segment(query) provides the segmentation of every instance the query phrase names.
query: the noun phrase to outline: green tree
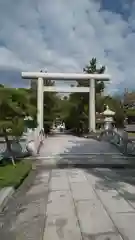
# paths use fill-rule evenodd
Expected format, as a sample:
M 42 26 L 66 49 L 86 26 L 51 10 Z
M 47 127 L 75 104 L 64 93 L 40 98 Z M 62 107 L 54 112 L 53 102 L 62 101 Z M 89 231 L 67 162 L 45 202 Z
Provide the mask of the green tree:
M 92 74 L 96 73 L 101 74 L 103 74 L 105 71 L 105 66 L 101 66 L 100 68 L 97 68 L 97 60 L 96 58 L 92 58 L 89 63 L 83 70 L 85 73 Z M 101 93 L 104 89 L 105 88 L 104 81 L 97 80 L 95 81 L 96 89 L 96 93 Z M 85 82 L 87 86 L 89 85 L 89 81 L 87 79 L 86 82 Z M 82 83 L 83 85 L 83 82 Z
M 56 106 L 59 99 L 59 97 L 57 93 L 55 92 L 44 92 L 44 127 L 45 131 L 49 131 L 51 127 L 53 122 L 55 119 L 56 118 L 57 112 Z M 35 105 L 37 109 L 37 84 L 35 81 L 33 85 L 34 87 L 30 90 L 31 92 L 30 97 L 31 95 L 31 103 Z M 55 86 L 55 82 L 47 79 L 44 79 L 44 86 Z M 36 119 L 35 120 L 36 122 Z
M 89 93 L 72 93 L 71 95 L 70 93 L 69 102 L 72 103 L 73 103 L 72 106 L 74 110 L 73 111 L 70 107 L 70 111 L 66 121 L 68 124 L 68 126 L 70 122 L 70 128 L 75 128 L 73 127 L 77 126 L 82 129 L 88 130 L 88 115 L 89 106 L 88 108 L 89 98 Z M 105 66 L 101 66 L 100 68 L 97 68 L 97 62 L 96 58 L 92 58 L 90 62 L 86 66 L 83 70 L 86 73 L 92 73 L 92 74 L 96 73 L 103 74 L 105 70 Z M 101 101 L 100 101 L 102 97 L 101 94 L 105 87 L 104 82 L 105 81 L 96 81 L 96 103 L 96 107 L 100 112 L 101 105 Z M 89 80 L 82 81 L 81 80 L 77 81 L 77 87 L 83 86 L 88 87 L 89 85 Z M 81 131 L 79 130 L 77 129 L 77 131 Z
M 44 127 L 45 131 L 50 131 L 50 129 L 52 125 L 56 118 L 57 114 L 57 104 L 59 100 L 59 97 L 57 93 L 55 92 L 44 92 Z M 55 82 L 50 80 L 44 80 L 44 86 L 55 86 Z
M 26 91 L 22 89 L 6 88 L 2 86 L 1 88 L 0 86 L 0 132 L 2 136 L 4 136 L 7 145 L 7 149 L 11 156 L 13 165 L 15 165 L 14 156 L 14 154 L 11 148 L 11 141 L 9 140 L 9 136 L 17 137 L 21 136 L 24 130 L 25 125 L 24 122 L 24 117 L 27 116 L 33 116 L 35 113 L 35 107 L 30 104 L 30 95 L 26 93 Z

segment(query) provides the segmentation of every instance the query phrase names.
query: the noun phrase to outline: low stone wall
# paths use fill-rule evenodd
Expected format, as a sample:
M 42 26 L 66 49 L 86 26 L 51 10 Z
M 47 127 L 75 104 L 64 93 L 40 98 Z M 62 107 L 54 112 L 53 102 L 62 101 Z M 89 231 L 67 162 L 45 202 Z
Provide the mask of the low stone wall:
M 44 130 L 40 130 L 40 132 L 38 128 L 37 128 L 32 131 L 28 133 L 27 138 L 27 148 L 29 152 L 33 155 L 35 155 L 39 153 L 39 150 L 44 140 Z
M 17 141 L 13 139 L 9 141 L 11 142 L 11 147 L 15 157 L 18 158 L 20 158 L 25 157 L 29 155 L 29 151 L 28 153 L 26 146 L 28 145 L 26 145 L 26 141 L 21 139 L 18 141 Z M 10 153 L 7 148 L 6 142 L 3 139 L 3 143 L 1 140 L 0 145 L 0 159 L 3 159 L 10 158 Z
M 42 131 L 37 130 L 39 129 L 35 129 L 33 130 L 23 134 L 21 138 L 18 140 L 11 138 L 10 137 L 11 146 L 13 153 L 16 159 L 17 158 L 21 158 L 26 157 L 31 155 L 35 155 L 34 156 L 38 154 L 40 146 L 42 145 L 44 138 L 44 132 Z M 6 143 L 4 138 L 0 138 L 0 160 L 8 158 L 10 158 L 10 154 L 8 150 L 7 149 Z
M 110 142 L 110 143 L 115 145 L 120 151 L 121 152 L 126 155 L 131 156 L 135 156 L 135 143 L 128 139 L 128 134 L 126 132 L 120 133 L 113 130 L 106 130 L 102 132 L 101 133 L 99 137 L 100 140 L 105 140 Z

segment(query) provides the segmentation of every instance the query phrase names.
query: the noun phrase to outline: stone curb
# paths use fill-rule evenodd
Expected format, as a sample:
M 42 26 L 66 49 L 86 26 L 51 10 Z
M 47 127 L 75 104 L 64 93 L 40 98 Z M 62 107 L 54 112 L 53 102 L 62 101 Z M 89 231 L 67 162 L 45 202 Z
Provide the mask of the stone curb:
M 9 199 L 14 194 L 15 190 L 13 187 L 4 187 L 6 188 L 2 188 L 0 191 L 0 212 L 2 212 L 7 203 Z
M 27 177 L 29 174 L 32 169 L 33 171 L 33 163 L 31 166 L 31 169 L 29 169 L 20 181 L 20 182 L 13 187 L 14 186 L 7 187 L 3 187 L 5 188 L 0 189 L 0 213 L 2 212 L 6 205 L 8 201 L 19 187 L 20 187 L 23 182 Z

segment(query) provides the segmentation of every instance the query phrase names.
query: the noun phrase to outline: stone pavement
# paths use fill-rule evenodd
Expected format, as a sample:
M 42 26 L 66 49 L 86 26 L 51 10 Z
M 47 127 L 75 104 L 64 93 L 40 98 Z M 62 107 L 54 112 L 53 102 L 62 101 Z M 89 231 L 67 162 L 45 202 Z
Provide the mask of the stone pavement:
M 64 169 L 46 170 L 42 168 L 33 171 L 26 181 L 9 202 L 6 209 L 0 215 L 0 239 L 23 240 L 31 239 L 36 240 L 49 240 L 54 239 L 58 240 L 62 239 L 66 240 L 70 239 L 75 240 L 81 239 L 86 240 L 120 240 L 124 239 L 129 240 L 134 240 L 135 232 L 134 221 L 135 223 L 135 188 L 133 182 L 135 183 L 135 177 L 131 178 L 135 175 L 135 170 L 121 170 L 115 172 L 115 170 L 103 169 L 84 170 L 80 169 Z
M 56 136 L 45 139 L 44 145 L 41 150 L 40 152 L 40 156 L 43 157 L 58 155 L 63 154 L 61 153 L 76 154 L 87 154 L 94 153 L 98 154 L 107 153 L 114 154 L 119 153 L 117 149 L 113 146 L 106 142 L 99 142 L 93 139 L 86 139 L 82 137 L 78 137 L 70 135 L 66 135 L 62 134 L 63 135 L 56 135 Z
M 106 165 L 107 166 L 111 164 L 116 165 L 126 165 L 130 163 L 134 164 L 134 162 L 127 161 L 127 159 L 123 157 L 122 153 L 120 153 L 116 147 L 107 142 L 100 142 L 96 140 L 92 139 L 86 139 L 82 137 L 77 137 L 70 135 L 66 135 L 62 134 L 64 135 L 57 135 L 53 137 L 46 139 L 40 151 L 40 154 L 38 158 L 40 159 L 39 163 L 43 165 L 52 165 L 50 166 L 57 165 L 57 166 L 64 165 L 79 165 L 77 166 L 93 165 L 97 166 L 101 164 L 105 166 Z
M 80 144 L 81 148 L 86 147 L 83 141 L 73 138 L 71 143 L 64 135 L 59 142 L 63 142 L 63 148 L 58 143 L 58 138 L 54 141 L 54 138 L 45 140 L 46 150 L 43 148 L 41 152 L 42 157 L 36 161 L 41 163 L 36 166 L 26 180 L 9 201 L 3 213 L 0 214 L 0 239 L 9 240 L 55 240 L 70 240 L 134 240 L 135 232 L 134 221 L 135 223 L 135 170 L 125 170 L 97 168 L 93 169 L 79 169 L 75 168 L 47 170 L 44 164 L 45 159 L 44 159 L 42 154 L 51 155 L 59 154 L 69 149 L 72 150 L 73 144 L 76 149 L 76 144 Z M 93 146 L 94 150 L 101 151 L 100 147 L 93 141 Z M 55 143 L 54 149 L 52 146 L 54 142 Z M 106 146 L 106 152 L 108 150 Z

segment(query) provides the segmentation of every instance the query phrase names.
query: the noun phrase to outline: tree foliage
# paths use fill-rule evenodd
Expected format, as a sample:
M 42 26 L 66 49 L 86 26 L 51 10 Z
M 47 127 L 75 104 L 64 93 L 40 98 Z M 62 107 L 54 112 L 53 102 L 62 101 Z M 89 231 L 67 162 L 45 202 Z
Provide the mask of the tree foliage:
M 57 115 L 57 102 L 59 101 L 59 97 L 57 93 L 53 92 L 44 92 L 44 127 L 45 131 L 49 131 Z M 34 82 L 34 86 L 31 90 L 31 103 L 35 105 L 36 107 L 36 114 L 37 112 L 37 84 L 38 83 Z M 54 86 L 55 84 L 55 82 L 50 80 L 44 79 L 44 86 Z
M 57 116 L 57 107 L 59 99 L 59 97 L 57 93 L 55 92 L 44 92 L 44 127 L 45 131 L 50 131 L 50 129 Z M 55 84 L 55 82 L 50 80 L 44 80 L 44 86 L 54 86 Z
M 9 140 L 9 135 L 16 137 L 18 137 L 22 135 L 25 126 L 24 121 L 25 116 L 34 116 L 35 114 L 36 108 L 31 104 L 30 99 L 30 94 L 29 94 L 23 89 L 5 88 L 7 87 L 1 86 L 0 87 L 0 134 L 4 137 L 7 144 L 7 148 L 13 158 L 14 160 L 14 158 L 11 147 L 11 143 Z
M 65 121 L 66 121 L 68 127 L 70 128 L 74 128 L 78 133 L 82 128 L 84 131 L 88 131 L 88 113 L 89 109 L 88 105 L 89 101 L 89 93 L 72 93 L 69 98 L 70 106 L 72 106 L 70 109 L 68 116 Z M 104 65 L 99 68 L 97 68 L 97 62 L 96 58 L 92 58 L 91 61 L 90 60 L 87 66 L 83 69 L 84 73 L 93 73 L 91 74 L 97 73 L 101 74 L 104 73 L 105 69 Z M 97 95 L 101 96 L 102 91 L 103 91 L 105 86 L 103 81 L 96 81 L 96 102 L 96 106 L 100 107 L 99 106 L 99 104 L 97 104 Z M 80 87 L 82 86 L 87 87 L 89 86 L 89 80 L 82 81 L 80 80 L 78 81 L 77 82 L 77 86 Z
M 96 73 L 101 74 L 103 74 L 105 71 L 105 66 L 101 66 L 100 68 L 97 68 L 97 60 L 96 58 L 92 58 L 88 65 L 86 65 L 86 66 L 83 70 L 85 73 L 92 74 Z M 95 83 L 96 93 L 100 93 L 104 90 L 105 86 L 104 81 L 96 80 Z M 87 87 L 89 84 L 89 80 L 86 80 L 87 84 L 86 83 Z M 83 85 L 83 80 L 82 83 Z
M 83 130 L 84 131 L 88 131 L 88 126 L 89 106 L 88 107 L 89 99 L 89 94 L 87 93 L 71 93 L 67 102 L 63 101 L 63 106 L 64 110 L 61 112 L 64 112 L 65 120 L 65 121 L 67 128 L 73 129 L 78 133 Z M 110 109 L 116 112 L 115 117 L 116 126 L 123 126 L 123 122 L 125 115 L 123 105 L 120 98 L 116 97 L 107 96 L 103 96 L 102 92 L 103 92 L 105 87 L 104 82 L 105 81 L 96 81 L 95 86 L 96 84 L 96 92 L 95 96 L 96 100 L 96 112 L 101 113 L 105 110 L 105 106 L 108 105 Z M 103 74 L 105 71 L 105 66 L 101 66 L 99 69 L 97 66 L 97 62 L 96 58 L 92 58 L 92 59 L 86 66 L 83 70 L 86 73 L 92 73 L 92 74 L 96 73 Z M 81 81 L 77 81 L 77 87 L 84 86 L 86 87 L 89 86 L 89 80 Z

